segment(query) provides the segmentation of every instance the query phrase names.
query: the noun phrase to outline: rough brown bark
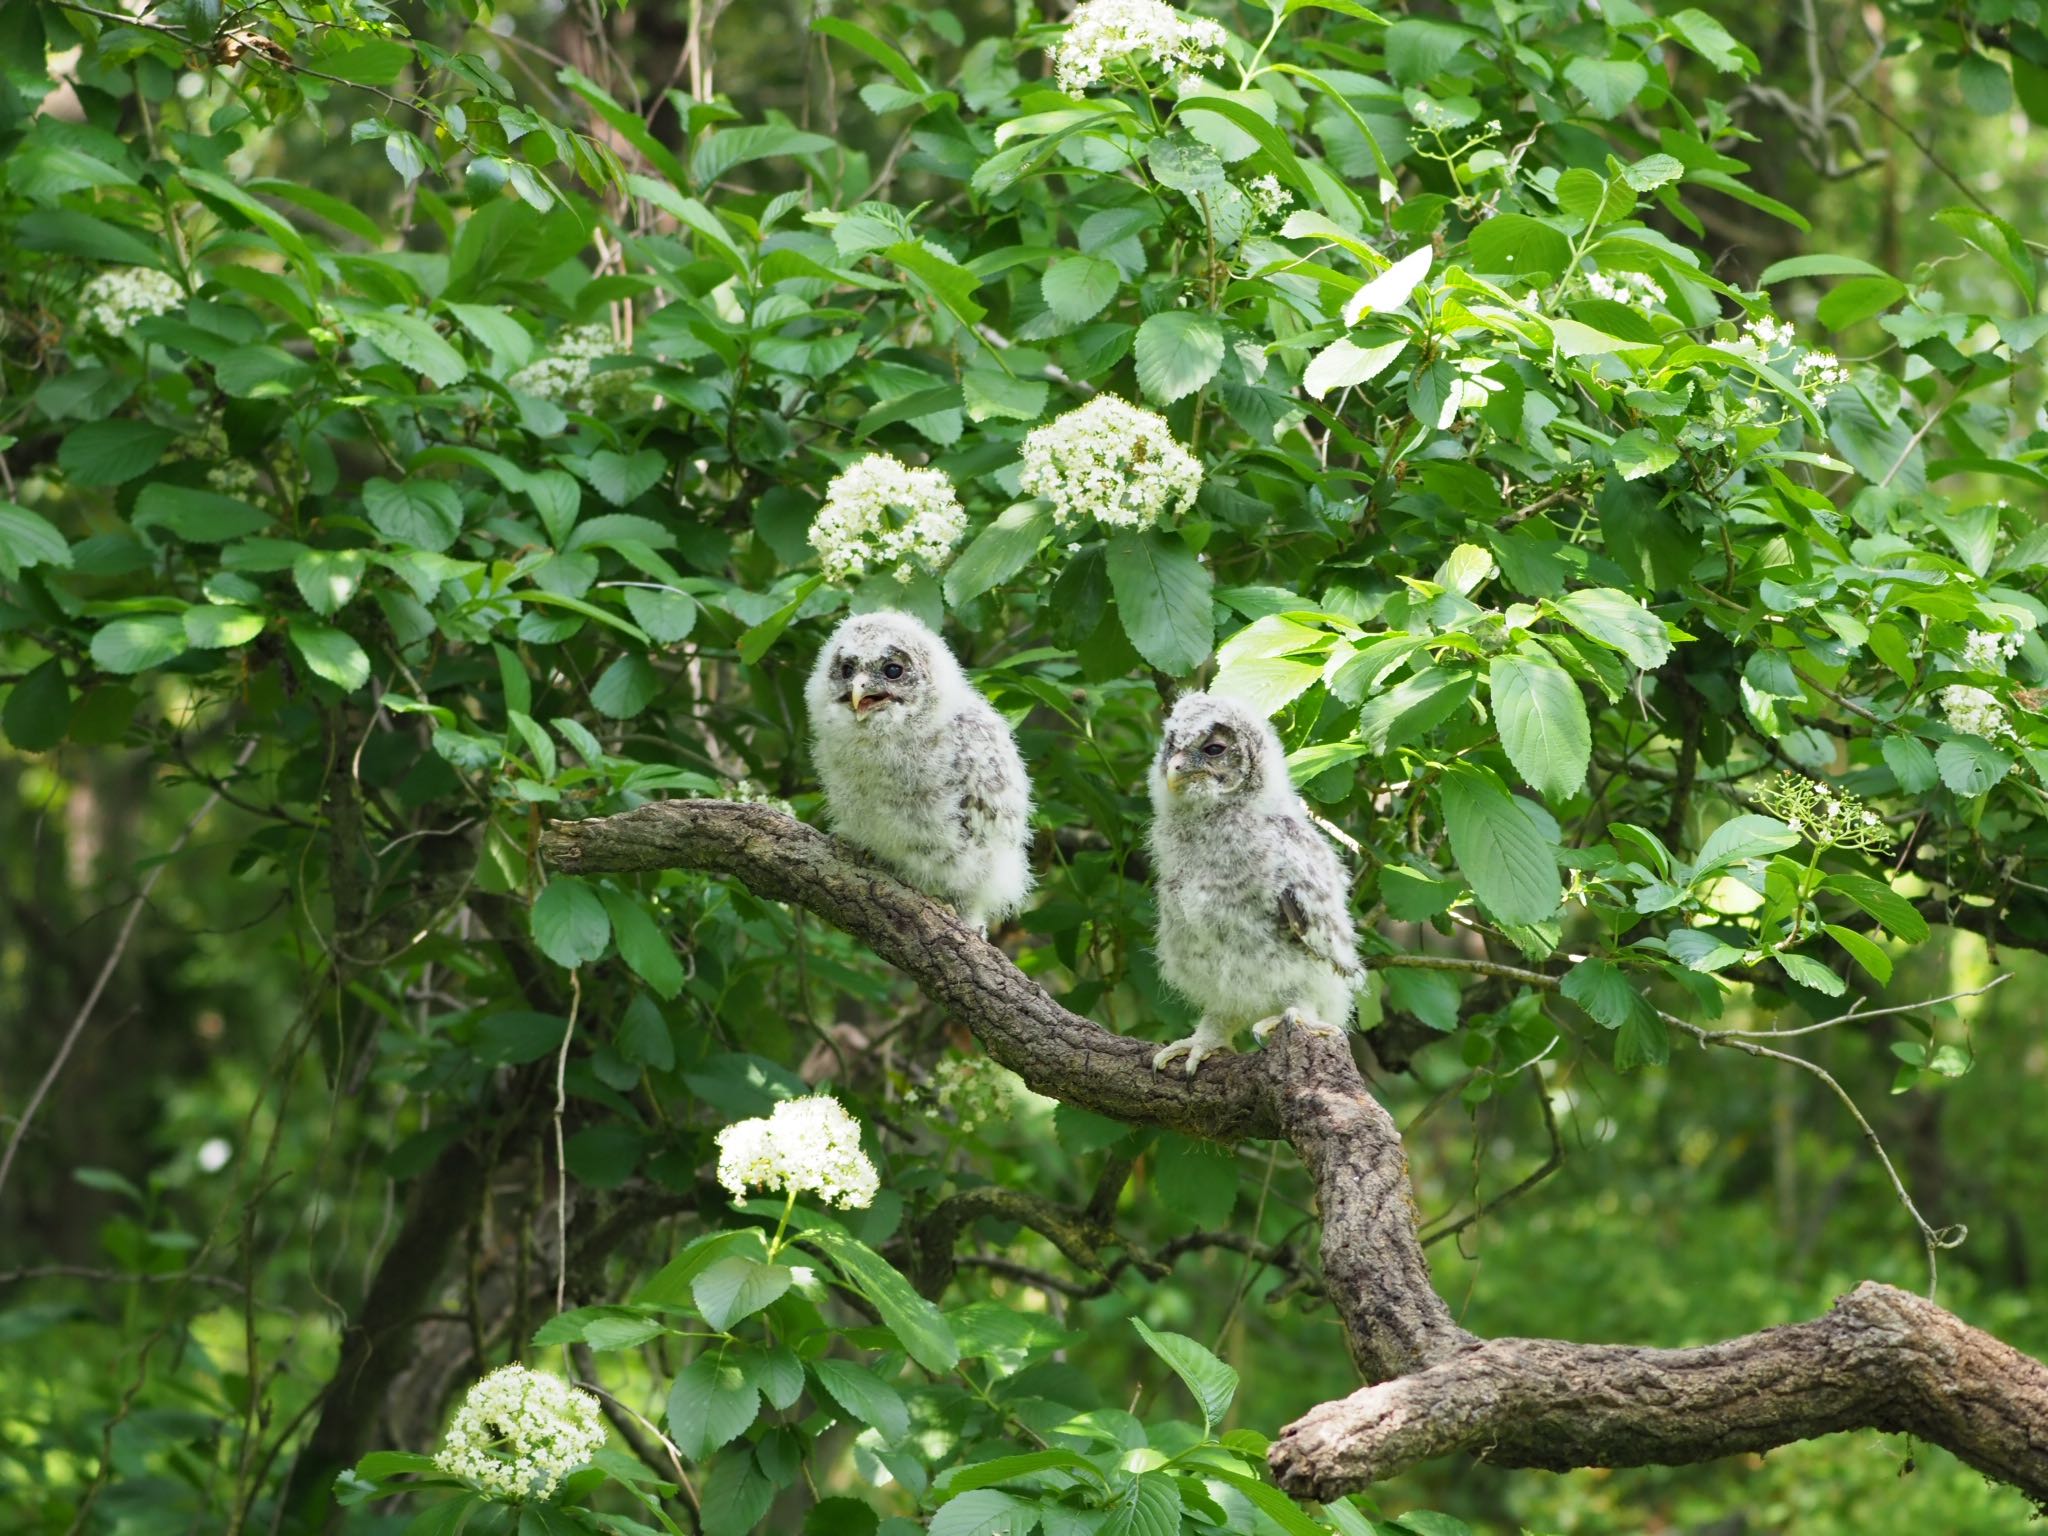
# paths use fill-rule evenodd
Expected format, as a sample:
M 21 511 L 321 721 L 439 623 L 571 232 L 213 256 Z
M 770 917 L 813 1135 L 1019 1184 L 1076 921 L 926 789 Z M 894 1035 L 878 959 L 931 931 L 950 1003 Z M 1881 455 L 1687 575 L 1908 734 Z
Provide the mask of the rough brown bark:
M 1276 1480 L 1295 1497 L 1328 1501 L 1430 1458 L 1463 1451 L 1502 1465 L 1548 1468 L 1687 1463 L 1852 1429 L 1912 1433 L 2048 1504 L 2048 1369 L 1927 1301 L 1886 1286 L 1865 1283 L 1822 1318 L 1695 1349 L 1665 1350 L 1526 1339 L 1479 1340 L 1458 1326 L 1433 1288 L 1419 1241 L 1403 1142 L 1340 1039 L 1281 1029 L 1258 1054 L 1210 1060 L 1192 1080 L 1151 1070 L 1152 1044 L 1118 1036 L 1065 1009 L 949 913 L 820 833 L 767 806 L 678 800 L 592 821 L 551 823 L 541 853 L 563 871 L 620 872 L 679 867 L 732 876 L 763 897 L 794 902 L 832 922 L 900 968 L 1035 1090 L 1100 1114 L 1225 1141 L 1276 1136 L 1293 1145 L 1317 1187 L 1325 1281 L 1362 1373 L 1375 1385 L 1314 1409 L 1283 1431 L 1269 1454 Z

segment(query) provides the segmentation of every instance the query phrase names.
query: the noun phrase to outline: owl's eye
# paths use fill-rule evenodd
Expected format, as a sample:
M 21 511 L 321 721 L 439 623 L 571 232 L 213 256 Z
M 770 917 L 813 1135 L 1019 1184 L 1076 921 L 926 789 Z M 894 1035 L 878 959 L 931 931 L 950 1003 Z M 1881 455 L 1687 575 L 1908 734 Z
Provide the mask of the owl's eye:
M 1222 756 L 1226 750 L 1225 746 L 1220 742 L 1212 741 L 1205 744 L 1201 750 L 1206 757 L 1214 758 Z
M 854 663 L 851 659 L 842 661 L 839 671 L 840 675 L 843 679 L 853 678 L 856 668 Z
M 905 669 L 901 663 L 890 662 L 884 666 L 883 671 L 884 675 L 887 679 L 894 680 L 900 679 L 904 674 Z

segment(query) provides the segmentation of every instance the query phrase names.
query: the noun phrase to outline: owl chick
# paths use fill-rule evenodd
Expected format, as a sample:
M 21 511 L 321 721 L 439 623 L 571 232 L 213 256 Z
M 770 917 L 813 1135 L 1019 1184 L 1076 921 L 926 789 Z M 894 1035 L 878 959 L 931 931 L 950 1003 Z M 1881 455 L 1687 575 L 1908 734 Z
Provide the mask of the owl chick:
M 822 649 L 805 690 L 814 754 L 833 829 L 922 891 L 951 903 L 965 921 L 981 929 L 1018 909 L 1032 885 L 1027 852 L 1031 793 L 1023 763 L 1007 723 L 971 685 L 944 641 L 914 617 L 894 611 L 851 616 L 837 628 Z
M 1151 842 L 1158 914 L 1157 953 L 1166 982 L 1203 1009 L 1196 1033 L 1162 1048 L 1153 1059 L 1157 1069 L 1184 1055 L 1189 1075 L 1248 1024 L 1260 1040 L 1286 1016 L 1332 1033 L 1350 1023 L 1354 989 L 1364 982 L 1349 905 L 1347 874 L 1291 785 L 1280 740 L 1262 716 L 1227 698 L 1197 693 L 1181 696 L 1169 715 L 1151 777 Z

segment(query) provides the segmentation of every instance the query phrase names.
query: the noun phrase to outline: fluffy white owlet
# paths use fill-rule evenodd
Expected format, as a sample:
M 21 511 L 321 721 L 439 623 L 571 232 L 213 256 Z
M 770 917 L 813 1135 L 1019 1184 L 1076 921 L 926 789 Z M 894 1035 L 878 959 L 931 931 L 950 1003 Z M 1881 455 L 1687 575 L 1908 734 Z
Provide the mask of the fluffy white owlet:
M 1287 1015 L 1323 1030 L 1341 1030 L 1352 1018 L 1354 990 L 1365 980 L 1357 953 L 1346 871 L 1291 785 L 1280 739 L 1259 714 L 1227 698 L 1198 693 L 1181 696 L 1170 713 L 1151 777 L 1151 844 L 1158 916 L 1157 953 L 1166 982 L 1202 1009 L 1197 1033 L 1166 1046 L 1153 1058 L 1156 1069 L 1185 1054 L 1189 1075 L 1248 1024 L 1260 1040 Z
M 1031 788 L 1008 723 L 971 685 L 944 641 L 913 616 L 877 611 L 845 619 L 823 646 L 806 688 L 814 756 L 835 833 L 870 853 L 910 884 L 951 904 L 965 921 L 982 929 L 1017 910 L 1032 886 L 1028 856 Z

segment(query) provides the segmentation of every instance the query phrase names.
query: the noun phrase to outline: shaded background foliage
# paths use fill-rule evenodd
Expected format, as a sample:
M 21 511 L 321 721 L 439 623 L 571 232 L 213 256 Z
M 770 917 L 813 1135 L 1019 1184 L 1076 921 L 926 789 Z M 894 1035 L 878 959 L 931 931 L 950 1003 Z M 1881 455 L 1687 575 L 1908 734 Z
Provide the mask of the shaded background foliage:
M 2000 679 L 1953 666 L 1967 631 L 2032 632 L 2041 564 L 2036 284 L 2043 52 L 2031 9 L 1815 5 L 1663 22 L 1630 4 L 1284 16 L 1272 58 L 1337 82 L 1269 74 L 1261 104 L 1190 112 L 1126 175 L 1118 140 L 1155 134 L 1135 95 L 1114 134 L 1046 98 L 1043 17 L 993 6 L 810 8 L 703 3 L 411 14 L 424 61 L 375 8 L 113 13 L 18 3 L 6 9 L 5 495 L 34 517 L 0 523 L 0 1010 L 5 1113 L 19 1117 L 111 953 L 108 985 L 1 1189 L 0 1505 L 26 1530 L 291 1529 L 366 1449 L 431 1447 L 453 1392 L 531 1337 L 555 1304 L 619 1302 L 697 1232 L 732 1221 L 708 1175 L 710 1134 L 797 1083 L 831 1082 L 870 1118 L 889 1194 L 856 1231 L 916 1274 L 916 1226 L 947 1193 L 994 1187 L 1114 1210 L 1100 1281 L 998 1205 L 971 1228 L 943 1302 L 998 1301 L 1082 1332 L 1048 1397 L 1186 1415 L 1124 1315 L 1210 1342 L 1244 1377 L 1231 1423 L 1264 1432 L 1355 1383 L 1315 1283 L 1306 1187 L 1284 1157 L 1152 1137 L 978 1086 L 1003 1112 L 977 1124 L 933 1080 L 968 1042 L 841 937 L 727 886 L 684 877 L 538 892 L 538 819 L 737 787 L 817 811 L 801 746 L 800 677 L 845 595 L 817 585 L 804 533 L 832 471 L 871 444 L 946 467 L 981 532 L 1013 505 L 1017 440 L 1098 383 L 1163 407 L 1212 472 L 1201 506 L 1147 546 L 1195 598 L 1144 604 L 1126 541 L 1047 536 L 1028 509 L 934 583 L 891 596 L 937 614 L 1019 732 L 1040 789 L 1042 900 L 1004 937 L 1076 1009 L 1165 1038 L 1185 1020 L 1152 975 L 1139 831 L 1157 673 L 1224 676 L 1276 706 L 1318 806 L 1365 845 L 1360 893 L 1390 952 L 1544 965 L 1605 953 L 1667 1010 L 1706 1020 L 1707 974 L 1629 940 L 1710 929 L 1738 952 L 1720 1028 L 1830 1016 L 1876 978 L 1715 882 L 1659 910 L 1647 845 L 1609 840 L 1618 820 L 1691 857 L 1781 765 L 1848 780 L 1905 836 L 1898 889 L 1946 927 L 1891 926 L 1889 1003 L 2019 979 L 1905 1025 L 1818 1035 L 1811 1052 L 1857 1095 L 1929 1219 L 1972 1228 L 1942 1266 L 1943 1300 L 2037 1354 L 2042 1054 L 2031 1007 L 2040 934 L 2033 638 Z M 1854 1128 L 1813 1078 L 1671 1042 L 1630 1003 L 1601 1015 L 1483 976 L 1395 970 L 1375 1051 L 1435 1227 L 1562 1157 L 1544 1183 L 1431 1247 L 1439 1284 L 1477 1331 L 1685 1344 L 1811 1314 L 1861 1276 L 1922 1283 L 1920 1242 Z M 1441 1464 L 1380 1490 L 1383 1511 L 1450 1510 L 1482 1530 L 2010 1530 L 2027 1511 L 1941 1456 L 1866 1437 L 1795 1447 L 1750 1464 L 1553 1478 Z M 1582 896 L 1559 932 L 1445 839 L 1436 772 L 1463 755 L 1541 790 Z M 1538 628 L 1587 701 L 1586 774 L 1502 748 L 1492 709 L 1508 606 L 1618 591 L 1629 617 Z M 1780 312 L 1855 366 L 1823 417 L 1789 396 L 1746 438 L 1727 356 L 1672 361 L 1782 261 L 1842 256 L 1772 280 Z M 1318 395 L 1306 375 L 1376 257 L 1436 253 L 1406 316 L 1351 330 L 1388 371 Z M 173 272 L 194 296 L 123 336 L 93 322 L 90 281 L 131 265 Z M 1562 277 L 1600 235 L 1671 297 L 1658 320 L 1617 314 Z M 655 1417 L 688 1347 L 666 1343 L 576 1366 Z M 582 396 L 541 400 L 514 379 L 581 325 L 607 328 Z M 819 1493 L 864 1493 L 880 1462 L 825 1410 L 808 1461 Z M 1959 681 L 1995 690 L 2020 734 L 1980 750 L 1946 729 L 1936 696 Z M 1218 222 L 1257 172 L 1365 251 L 1316 226 Z M 1109 297 L 1063 317 L 1042 282 L 1054 251 L 1111 266 Z M 574 1006 L 563 1130 L 572 1189 L 557 1253 L 553 1065 Z M 1573 340 L 1507 320 L 1521 252 Z M 1337 680 L 1349 648 L 1388 632 L 1425 636 L 1368 683 Z M 918 1459 L 954 1458 L 959 1406 L 933 1388 Z M 1411 126 L 1462 118 L 1450 163 L 1404 153 Z M 1495 382 L 1438 426 L 1462 358 Z M 1232 84 L 1272 18 L 1213 9 L 1244 42 Z M 1917 609 L 1871 571 L 1921 570 Z M 794 1480 L 769 1519 L 794 1524 L 812 1499 Z M 908 1516 L 907 1462 L 874 1507 Z M 1772 969 L 1780 944 L 1830 979 Z M 1837 892 L 1827 919 L 1874 928 Z

